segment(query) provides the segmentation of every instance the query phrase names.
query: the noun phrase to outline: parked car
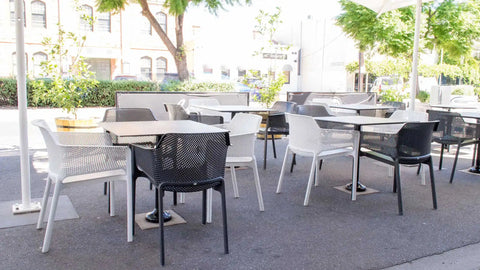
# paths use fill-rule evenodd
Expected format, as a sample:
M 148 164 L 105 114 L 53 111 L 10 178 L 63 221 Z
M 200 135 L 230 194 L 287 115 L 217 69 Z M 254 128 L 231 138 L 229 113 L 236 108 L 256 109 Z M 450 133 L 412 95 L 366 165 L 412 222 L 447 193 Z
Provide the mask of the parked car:
M 254 101 L 256 95 L 257 99 L 260 98 L 260 94 L 258 91 L 258 89 L 252 88 L 247 85 L 240 82 L 236 82 L 238 83 L 235 83 L 235 91 L 240 92 L 249 92 L 250 94 L 250 100 Z
M 383 90 L 395 89 L 396 90 L 401 91 L 403 88 L 403 83 L 401 79 L 402 78 L 387 76 L 385 77 L 380 77 L 376 78 L 370 90 L 371 92 L 375 92 L 379 93 Z

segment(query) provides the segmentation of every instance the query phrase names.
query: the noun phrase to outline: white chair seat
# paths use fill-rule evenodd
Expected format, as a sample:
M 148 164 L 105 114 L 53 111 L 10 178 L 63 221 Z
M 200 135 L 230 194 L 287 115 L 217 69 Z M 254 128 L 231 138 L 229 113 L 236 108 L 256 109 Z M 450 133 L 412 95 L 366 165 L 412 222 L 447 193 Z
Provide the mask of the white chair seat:
M 320 160 L 322 159 L 340 156 L 353 156 L 352 176 L 352 186 L 357 187 L 356 173 L 354 173 L 358 166 L 358 161 L 357 157 L 358 153 L 359 137 L 359 133 L 356 131 L 325 129 L 320 128 L 314 119 L 310 116 L 294 114 L 287 114 L 287 120 L 290 126 L 289 144 L 288 144 L 278 182 L 276 193 L 280 193 L 285 172 L 287 160 L 290 153 L 296 154 L 313 158 L 304 201 L 304 206 L 308 205 L 312 184 L 318 185 L 318 173 Z M 352 188 L 352 200 L 356 200 L 356 189 Z

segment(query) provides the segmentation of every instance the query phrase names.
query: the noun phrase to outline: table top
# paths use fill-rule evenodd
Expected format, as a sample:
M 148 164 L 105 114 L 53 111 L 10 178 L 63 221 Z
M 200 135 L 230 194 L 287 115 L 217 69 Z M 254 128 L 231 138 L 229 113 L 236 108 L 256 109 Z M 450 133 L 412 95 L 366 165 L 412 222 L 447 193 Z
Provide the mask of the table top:
M 171 133 L 215 133 L 228 132 L 228 130 L 188 120 L 177 120 L 173 121 L 141 121 L 119 122 L 103 122 L 99 123 L 99 126 L 112 133 L 120 137 L 125 136 L 150 136 L 161 135 Z
M 460 112 L 460 115 L 464 118 L 469 118 L 480 119 L 480 112 L 476 111 L 470 111 L 466 112 Z
M 430 105 L 430 107 L 434 108 L 451 109 L 475 109 L 479 108 L 475 105 L 469 104 L 437 104 L 435 105 Z
M 254 107 L 243 105 L 209 105 L 211 106 L 205 105 L 191 105 L 194 107 L 215 111 L 222 112 L 268 112 L 272 111 L 272 109 L 266 108 Z
M 328 117 L 314 117 L 315 120 L 320 121 L 332 122 L 344 124 L 349 124 L 357 126 L 370 125 L 374 125 L 397 124 L 402 124 L 407 121 L 400 119 L 382 118 L 378 117 L 362 116 L 330 116 Z
M 366 104 L 333 104 L 328 106 L 332 107 L 330 108 L 335 108 L 351 110 L 381 110 L 396 109 L 395 107 L 391 106 L 384 105 Z

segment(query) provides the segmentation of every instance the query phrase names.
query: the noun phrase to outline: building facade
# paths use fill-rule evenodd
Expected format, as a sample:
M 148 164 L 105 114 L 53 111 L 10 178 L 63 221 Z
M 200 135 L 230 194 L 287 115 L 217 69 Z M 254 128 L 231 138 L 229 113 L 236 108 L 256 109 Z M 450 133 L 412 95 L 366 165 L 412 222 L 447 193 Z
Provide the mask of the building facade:
M 96 10 L 94 0 L 65 1 L 57 0 L 25 0 L 24 5 L 25 26 L 24 30 L 27 74 L 30 78 L 41 77 L 40 63 L 48 58 L 46 49 L 41 43 L 45 37 L 56 38 L 59 24 L 66 30 L 76 33 L 80 36 L 86 35 L 86 42 L 81 55 L 86 58 L 91 70 L 95 72 L 98 79 L 112 79 L 119 75 L 132 75 L 145 80 L 162 80 L 165 73 L 176 73 L 176 66 L 173 58 L 146 18 L 141 15 L 141 7 L 137 4 L 131 3 L 126 9 L 116 13 L 101 13 Z M 0 1 L 0 60 L 0 77 L 16 76 L 15 25 L 14 0 Z M 151 11 L 172 40 L 175 40 L 175 21 L 163 6 L 163 0 L 149 1 Z M 82 14 L 95 17 L 94 24 L 89 24 L 85 20 Z

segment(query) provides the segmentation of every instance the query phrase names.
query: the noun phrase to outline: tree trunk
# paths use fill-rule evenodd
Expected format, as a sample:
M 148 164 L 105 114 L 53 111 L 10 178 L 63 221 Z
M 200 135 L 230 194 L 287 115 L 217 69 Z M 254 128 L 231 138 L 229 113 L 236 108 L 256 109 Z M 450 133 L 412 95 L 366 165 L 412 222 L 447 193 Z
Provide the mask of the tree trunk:
M 359 51 L 359 63 L 358 80 L 358 92 L 363 92 L 363 77 L 361 72 L 364 64 L 364 56 L 363 51 Z
M 142 8 L 142 13 L 149 21 L 155 31 L 161 39 L 175 60 L 176 65 L 179 78 L 181 81 L 188 80 L 189 74 L 187 67 L 186 53 L 185 53 L 183 41 L 183 14 L 175 16 L 176 47 L 165 32 L 160 26 L 158 22 L 154 16 L 151 12 L 148 5 L 147 0 L 140 0 L 138 1 Z

